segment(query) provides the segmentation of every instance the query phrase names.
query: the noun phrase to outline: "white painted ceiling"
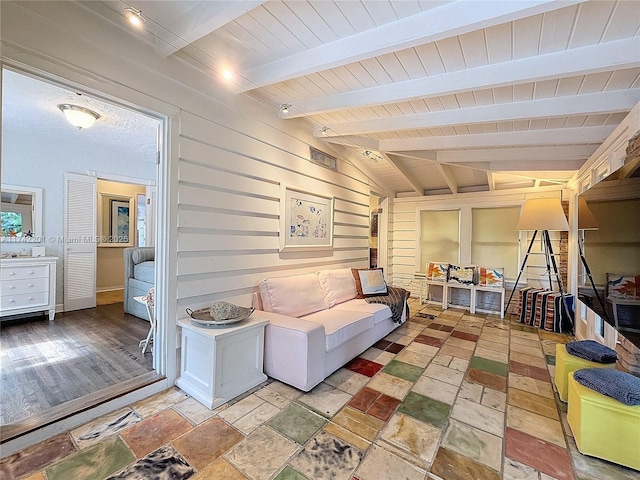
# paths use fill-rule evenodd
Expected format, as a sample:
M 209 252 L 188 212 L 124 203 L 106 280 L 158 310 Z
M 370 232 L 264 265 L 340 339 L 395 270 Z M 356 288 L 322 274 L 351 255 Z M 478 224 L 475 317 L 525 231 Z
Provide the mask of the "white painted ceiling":
M 82 144 L 119 154 L 123 149 L 147 159 L 154 159 L 157 151 L 157 133 L 159 121 L 135 111 L 91 95 L 37 79 L 5 68 L 3 72 L 2 93 L 2 115 L 3 133 L 6 137 L 16 130 L 29 131 L 34 139 L 39 138 L 55 137 L 62 144 L 77 145 Z M 68 123 L 58 106 L 62 104 L 73 104 L 88 108 L 98 113 L 100 117 L 92 127 L 80 130 Z
M 328 142 L 344 145 L 386 195 L 415 195 L 501 189 L 565 183 L 640 100 L 640 8 L 637 1 L 531 0 L 512 1 L 336 0 L 121 1 L 107 0 L 99 2 L 82 2 L 82 6 L 113 21 L 122 22 L 124 7 L 140 8 L 147 21 L 140 39 L 154 42 L 158 56 L 176 55 L 209 73 L 229 68 L 235 73 L 232 89 L 239 95 L 253 95 L 277 109 L 283 104 L 291 105 L 284 119 L 301 117 L 311 122 L 318 136 Z

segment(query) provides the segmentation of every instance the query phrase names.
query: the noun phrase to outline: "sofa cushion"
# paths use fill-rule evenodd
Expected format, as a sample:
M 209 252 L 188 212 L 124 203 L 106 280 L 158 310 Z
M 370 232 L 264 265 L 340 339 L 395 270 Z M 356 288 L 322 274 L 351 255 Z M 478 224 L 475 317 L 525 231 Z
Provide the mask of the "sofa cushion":
M 357 293 L 355 281 L 350 268 L 345 268 L 341 269 L 336 269 L 319 271 L 318 274 L 319 279 L 324 289 L 329 305 L 332 306 L 355 298 Z
M 356 298 L 364 298 L 368 296 L 387 295 L 387 286 L 384 277 L 382 268 L 364 269 L 358 269 L 352 268 L 351 270 L 355 281 L 357 293 Z
M 134 278 L 141 281 L 153 284 L 154 283 L 155 265 L 154 261 L 148 261 L 134 265 Z
M 320 281 L 316 273 L 269 278 L 259 281 L 259 289 L 264 311 L 298 317 L 331 307 L 327 301 Z
M 366 312 L 362 312 L 343 310 L 332 308 L 331 309 L 320 311 L 304 316 L 302 319 L 321 324 L 324 326 L 326 338 L 325 340 L 327 352 L 331 351 L 361 333 L 374 327 L 374 318 Z
M 376 303 L 368 303 L 363 299 L 354 299 L 335 306 L 331 310 L 340 310 L 366 312 L 374 317 L 374 322 L 376 325 L 381 322 L 392 317 L 391 309 L 387 305 Z

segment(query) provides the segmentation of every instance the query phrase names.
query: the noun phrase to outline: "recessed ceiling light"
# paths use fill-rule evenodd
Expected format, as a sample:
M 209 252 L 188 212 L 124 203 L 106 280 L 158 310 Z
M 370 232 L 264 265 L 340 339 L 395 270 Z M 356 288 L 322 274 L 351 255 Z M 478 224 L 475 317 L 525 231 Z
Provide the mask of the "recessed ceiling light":
M 142 11 L 131 7 L 123 9 L 124 15 L 131 24 L 137 28 L 141 28 L 147 20 L 142 16 Z
M 288 113 L 291 106 L 290 104 L 282 104 L 280 108 L 280 112 L 284 114 L 286 114 Z
M 234 76 L 232 71 L 228 68 L 224 68 L 222 72 L 222 74 L 223 78 L 227 81 L 230 81 L 233 77 Z
M 94 111 L 81 106 L 70 104 L 61 104 L 57 106 L 63 113 L 69 122 L 80 130 L 84 128 L 89 128 L 94 124 L 96 120 L 100 118 L 100 115 Z

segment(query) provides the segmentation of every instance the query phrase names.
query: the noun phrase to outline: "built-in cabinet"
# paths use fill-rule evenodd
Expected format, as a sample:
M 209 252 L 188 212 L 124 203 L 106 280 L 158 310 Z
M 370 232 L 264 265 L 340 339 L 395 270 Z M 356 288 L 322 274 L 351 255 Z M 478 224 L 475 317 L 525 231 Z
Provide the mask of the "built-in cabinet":
M 56 265 L 57 257 L 19 257 L 2 259 L 0 273 L 0 317 L 29 313 L 44 312 L 48 313 L 49 319 L 53 321 L 55 314 L 56 280 Z

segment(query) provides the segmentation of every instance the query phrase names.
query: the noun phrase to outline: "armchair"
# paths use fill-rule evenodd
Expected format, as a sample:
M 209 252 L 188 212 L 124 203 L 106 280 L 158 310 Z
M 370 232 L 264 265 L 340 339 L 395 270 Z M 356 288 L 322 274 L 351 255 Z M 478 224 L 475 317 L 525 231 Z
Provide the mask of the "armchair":
M 125 312 L 143 319 L 150 321 L 146 306 L 133 298 L 137 296 L 146 296 L 150 288 L 154 287 L 155 265 L 154 259 L 155 255 L 155 247 L 130 247 L 124 249 L 124 300 L 123 298 Z

